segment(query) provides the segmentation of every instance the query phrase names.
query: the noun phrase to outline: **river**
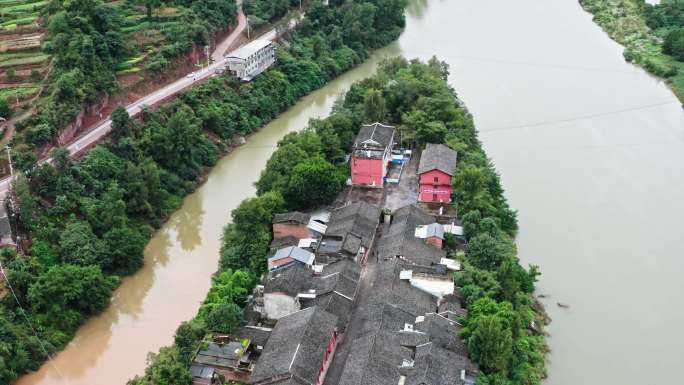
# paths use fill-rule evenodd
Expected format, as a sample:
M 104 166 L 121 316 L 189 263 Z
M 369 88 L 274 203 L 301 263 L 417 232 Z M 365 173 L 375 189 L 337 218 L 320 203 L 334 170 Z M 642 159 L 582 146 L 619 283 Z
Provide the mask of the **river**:
M 380 58 L 398 54 L 426 59 L 434 54 L 451 65 L 450 81 L 473 114 L 484 145 L 500 172 L 511 205 L 519 211 L 519 250 L 523 262 L 540 264 L 543 274 L 538 286 L 553 322 L 550 326 L 549 385 L 622 385 L 681 382 L 679 370 L 684 364 L 684 335 L 678 327 L 684 323 L 684 310 L 677 301 L 684 295 L 684 247 L 683 204 L 684 178 L 684 112 L 666 85 L 623 60 L 620 46 L 609 39 L 574 0 L 410 0 L 406 30 L 397 42 L 377 52 L 371 60 L 307 97 L 218 163 L 203 186 L 186 198 L 182 207 L 152 239 L 145 252 L 145 267 L 118 287 L 109 309 L 88 321 L 78 332 L 74 341 L 49 364 L 18 381 L 16 385 L 120 385 L 144 369 L 145 354 L 171 342 L 176 326 L 194 315 L 209 286 L 211 273 L 216 269 L 221 231 L 231 211 L 241 200 L 254 194 L 253 185 L 278 139 L 288 132 L 305 127 L 309 118 L 327 116 L 335 100 L 355 81 L 371 74 Z M 556 306 L 556 301 L 570 305 L 566 310 Z

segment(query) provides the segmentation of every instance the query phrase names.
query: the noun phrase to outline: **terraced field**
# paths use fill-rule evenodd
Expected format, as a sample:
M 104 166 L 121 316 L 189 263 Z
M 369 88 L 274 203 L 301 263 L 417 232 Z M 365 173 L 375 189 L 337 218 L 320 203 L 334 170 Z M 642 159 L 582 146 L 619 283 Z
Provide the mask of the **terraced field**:
M 117 75 L 126 75 L 138 73 L 145 70 L 151 59 L 162 50 L 168 50 L 167 44 L 173 43 L 171 36 L 177 36 L 184 27 L 180 21 L 182 9 L 171 7 L 163 7 L 155 10 L 152 18 L 148 20 L 145 7 L 130 6 L 123 2 L 119 6 L 119 10 L 124 19 L 122 30 L 130 52 L 128 57 L 117 65 Z
M 48 68 L 50 57 L 41 51 L 41 44 L 45 31 L 40 24 L 41 20 L 41 11 L 47 5 L 49 1 L 23 0 L 0 0 L 0 98 L 4 98 L 16 108 L 24 104 L 39 92 Z

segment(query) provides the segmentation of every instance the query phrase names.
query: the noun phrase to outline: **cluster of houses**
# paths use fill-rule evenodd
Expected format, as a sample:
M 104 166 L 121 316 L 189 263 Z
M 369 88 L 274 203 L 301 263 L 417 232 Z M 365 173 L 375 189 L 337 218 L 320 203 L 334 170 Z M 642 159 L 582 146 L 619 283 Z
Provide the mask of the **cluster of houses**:
M 275 46 L 272 41 L 264 39 L 256 39 L 226 55 L 229 70 L 233 72 L 238 78 L 244 81 L 250 81 L 270 67 L 276 61 L 275 52 Z
M 362 127 L 353 145 L 351 159 L 351 183 L 355 186 L 382 188 L 386 179 L 389 166 L 392 160 L 393 153 L 399 152 L 394 149 L 396 131 L 394 127 L 377 123 L 362 126 Z M 427 144 L 425 149 L 422 153 L 417 173 L 419 177 L 419 201 L 429 203 L 451 203 L 452 187 L 452 180 L 456 168 L 457 158 L 457 152 L 442 144 Z
M 254 385 L 319 385 L 323 383 L 340 341 L 345 340 L 345 357 L 339 362 L 335 379 L 341 385 L 473 385 L 478 369 L 468 360 L 466 344 L 459 337 L 459 319 L 466 314 L 453 280 L 453 272 L 460 270 L 460 263 L 448 257 L 443 247 L 447 234 L 462 235 L 457 225 L 438 223 L 436 217 L 415 205 L 408 205 L 389 214 L 364 201 L 356 201 L 332 209 L 308 213 L 292 212 L 273 215 L 271 252 L 267 260 L 268 272 L 254 291 L 245 314 L 250 326 L 241 327 L 228 336 L 215 336 L 214 341 L 197 353 L 192 368 L 195 384 L 212 384 L 220 376 L 226 379 Z M 355 142 L 351 158 L 353 184 L 382 188 L 394 145 L 394 127 L 377 123 L 363 126 Z M 451 198 L 451 180 L 456 164 L 456 153 L 441 145 L 428 145 L 420 164 L 420 195 L 431 201 L 448 202 Z

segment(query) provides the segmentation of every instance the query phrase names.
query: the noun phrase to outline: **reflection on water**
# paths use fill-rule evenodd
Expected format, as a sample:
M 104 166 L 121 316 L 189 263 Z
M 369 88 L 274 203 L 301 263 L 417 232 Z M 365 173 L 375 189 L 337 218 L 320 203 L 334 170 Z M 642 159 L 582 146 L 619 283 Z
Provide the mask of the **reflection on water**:
M 199 199 L 188 200 L 182 210 L 177 211 L 175 215 L 171 219 L 172 226 L 176 234 L 176 239 L 184 251 L 191 251 L 202 242 L 200 231 L 200 227 L 203 219 L 204 212 L 200 194 Z
M 428 0 L 414 0 L 409 2 L 406 11 L 407 16 L 416 19 L 422 19 L 425 11 L 428 6 Z

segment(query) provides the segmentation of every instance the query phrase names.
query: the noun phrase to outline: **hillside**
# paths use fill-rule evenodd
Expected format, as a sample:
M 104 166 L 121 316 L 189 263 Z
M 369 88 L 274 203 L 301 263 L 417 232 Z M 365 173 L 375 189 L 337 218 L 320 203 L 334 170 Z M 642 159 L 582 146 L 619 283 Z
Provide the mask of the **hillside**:
M 40 14 L 48 2 L 32 0 L 1 0 L 0 5 L 0 71 L 0 99 L 5 99 L 16 109 L 20 108 L 40 91 L 44 78 L 48 72 L 50 56 L 41 50 L 41 40 L 45 37 L 46 31 L 41 24 Z

